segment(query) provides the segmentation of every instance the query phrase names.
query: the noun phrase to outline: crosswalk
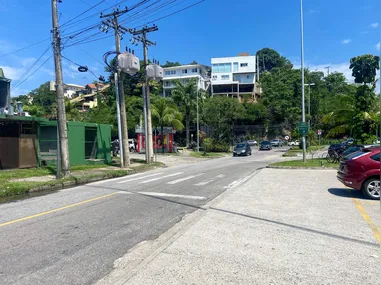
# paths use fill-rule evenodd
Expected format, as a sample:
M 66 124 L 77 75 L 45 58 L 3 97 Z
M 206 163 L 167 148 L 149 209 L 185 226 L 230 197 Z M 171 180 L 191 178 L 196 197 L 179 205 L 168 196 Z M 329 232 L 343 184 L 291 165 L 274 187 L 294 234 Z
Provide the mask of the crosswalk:
M 192 181 L 194 186 L 198 186 L 199 187 L 204 186 L 216 181 L 225 177 L 227 175 L 220 174 L 213 176 L 206 177 L 200 181 L 205 174 L 206 173 L 201 173 L 185 176 L 184 172 L 180 172 L 165 174 L 162 172 L 152 174 L 135 176 L 130 178 L 124 179 L 117 182 L 119 184 L 124 184 L 134 182 L 140 184 L 148 184 L 154 182 L 164 180 L 168 180 L 163 183 L 170 185 L 174 185 L 179 184 L 183 182 Z

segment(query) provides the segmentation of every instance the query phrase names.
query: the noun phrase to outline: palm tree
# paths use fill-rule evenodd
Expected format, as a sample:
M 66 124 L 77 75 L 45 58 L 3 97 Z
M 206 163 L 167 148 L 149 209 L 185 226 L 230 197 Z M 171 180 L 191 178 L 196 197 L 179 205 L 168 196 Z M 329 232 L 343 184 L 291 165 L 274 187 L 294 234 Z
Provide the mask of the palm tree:
M 182 119 L 182 114 L 178 111 L 177 106 L 173 104 L 167 99 L 163 98 L 159 98 L 151 107 L 152 120 L 155 127 L 160 127 L 161 132 L 162 150 L 163 155 L 164 153 L 164 138 L 163 134 L 165 126 L 171 126 L 180 131 L 184 128 L 184 126 L 181 121 Z
M 188 147 L 190 144 L 190 132 L 191 112 L 194 108 L 196 103 L 197 93 L 196 79 L 192 77 L 187 83 L 183 84 L 178 80 L 174 82 L 176 86 L 172 91 L 172 97 L 176 104 L 180 107 L 184 109 L 186 126 L 186 143 Z

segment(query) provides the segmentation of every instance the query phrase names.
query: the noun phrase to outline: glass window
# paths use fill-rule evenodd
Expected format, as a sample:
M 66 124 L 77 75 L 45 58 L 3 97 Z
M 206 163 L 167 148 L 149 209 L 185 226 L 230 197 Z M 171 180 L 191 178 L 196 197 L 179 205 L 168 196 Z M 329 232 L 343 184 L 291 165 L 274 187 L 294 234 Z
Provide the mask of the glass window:
M 221 78 L 223 80 L 229 80 L 229 75 L 222 75 Z
M 233 71 L 238 71 L 238 62 L 234 62 L 233 65 Z
M 171 70 L 170 73 L 172 74 L 176 74 L 176 70 Z
M 377 154 L 372 156 L 371 159 L 376 161 L 379 162 L 380 160 L 380 153 Z
M 197 73 L 198 72 L 198 68 L 193 68 L 192 71 L 192 73 Z
M 169 71 L 165 71 L 165 75 L 170 75 L 172 73 Z
M 188 73 L 187 72 L 187 69 L 183 69 L 182 72 L 184 74 Z
M 247 67 L 248 65 L 248 63 L 241 63 L 240 66 L 243 67 Z

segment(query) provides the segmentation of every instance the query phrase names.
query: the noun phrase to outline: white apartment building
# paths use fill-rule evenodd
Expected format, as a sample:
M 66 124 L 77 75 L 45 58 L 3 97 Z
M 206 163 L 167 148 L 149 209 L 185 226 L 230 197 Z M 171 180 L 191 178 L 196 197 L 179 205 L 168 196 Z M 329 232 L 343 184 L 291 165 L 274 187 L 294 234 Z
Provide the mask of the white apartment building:
M 212 96 L 219 95 L 224 95 L 234 97 L 240 100 L 242 95 L 247 94 L 254 98 L 255 96 L 256 68 L 256 56 L 251 56 L 248 54 L 239 54 L 239 56 L 235 57 L 212 58 L 211 61 L 212 66 L 211 83 L 211 90 Z
M 197 65 L 185 65 L 173 67 L 164 68 L 163 87 L 163 97 L 167 97 L 171 96 L 171 92 L 174 87 L 175 89 L 175 81 L 178 80 L 185 85 L 191 78 L 196 78 L 197 86 L 197 90 L 203 90 L 207 91 L 209 89 L 210 81 L 207 74 L 207 71 L 203 65 L 195 64 Z
M 85 88 L 84 86 L 73 84 L 64 84 L 64 96 L 69 98 L 70 99 L 74 97 L 75 97 L 77 91 L 79 91 Z

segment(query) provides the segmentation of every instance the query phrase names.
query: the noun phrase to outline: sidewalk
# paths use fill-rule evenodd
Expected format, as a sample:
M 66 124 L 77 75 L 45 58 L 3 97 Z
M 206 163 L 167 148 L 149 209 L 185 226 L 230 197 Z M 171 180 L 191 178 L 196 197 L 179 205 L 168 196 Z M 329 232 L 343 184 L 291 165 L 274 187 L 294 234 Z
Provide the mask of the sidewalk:
M 243 185 L 227 191 L 220 201 L 196 212 L 201 216 L 180 232 L 169 243 L 164 244 L 142 261 L 145 253 L 143 249 L 146 245 L 139 246 L 116 262 L 114 272 L 98 284 L 269 284 L 379 284 L 380 247 L 369 222 L 379 222 L 379 201 L 364 200 L 359 192 L 346 189 L 336 180 L 336 171 L 264 169 Z M 138 259 L 139 265 L 134 270 L 126 269 L 129 265 Z M 368 223 L 364 220 L 364 212 L 359 211 L 358 204 L 362 205 L 368 218 Z

